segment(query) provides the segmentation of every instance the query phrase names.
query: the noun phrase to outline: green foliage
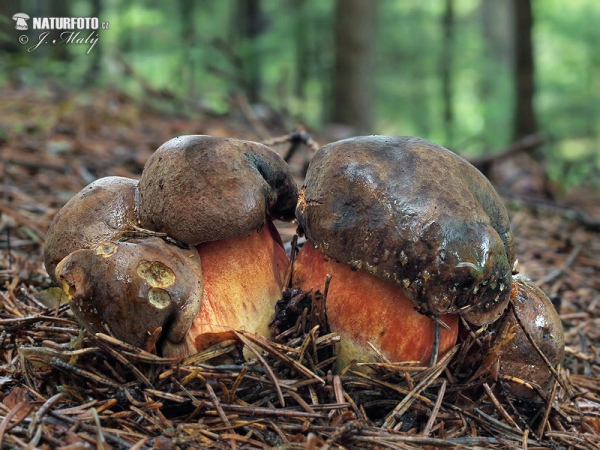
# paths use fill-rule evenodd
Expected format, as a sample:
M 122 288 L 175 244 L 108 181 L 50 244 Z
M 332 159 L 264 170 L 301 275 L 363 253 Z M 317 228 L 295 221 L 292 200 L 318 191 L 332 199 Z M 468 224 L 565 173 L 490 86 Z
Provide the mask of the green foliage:
M 196 104 L 220 114 L 229 111 L 231 94 L 247 93 L 254 80 L 258 83 L 260 101 L 281 110 L 319 130 L 326 124 L 332 87 L 334 0 L 261 0 L 262 19 L 260 31 L 253 40 L 243 36 L 239 5 L 246 0 L 148 1 L 102 0 L 99 20 L 110 22 L 110 30 L 99 30 L 100 40 L 89 56 L 82 46 L 67 46 L 68 60 L 57 59 L 50 45 L 28 54 L 25 46 L 17 45 L 18 52 L 0 54 L 1 82 L 16 79 L 29 84 L 49 82 L 77 89 L 115 86 L 133 95 L 145 95 L 144 83 L 157 91 L 166 90 L 182 100 L 181 104 Z M 465 154 L 477 155 L 501 150 L 511 143 L 513 112 L 512 17 L 511 2 L 492 0 L 454 0 L 453 41 L 446 40 L 442 29 L 445 1 L 379 1 L 375 78 L 376 88 L 374 132 L 394 135 L 405 134 L 420 135 Z M 539 154 L 548 160 L 552 176 L 569 186 L 597 176 L 600 165 L 600 51 L 600 3 L 594 0 L 576 0 L 566 3 L 561 0 L 534 1 L 534 43 L 536 70 L 536 107 L 540 130 L 552 138 Z M 450 62 L 453 121 L 450 134 L 445 119 L 441 67 L 443 59 Z M 16 44 L 19 34 L 9 17 L 2 16 L 0 42 Z M 49 2 L 22 0 L 22 9 L 34 16 L 48 15 Z M 72 16 L 91 16 L 93 1 L 68 2 Z M 37 32 L 31 30 L 26 34 L 34 41 Z M 179 103 L 172 110 L 182 111 Z

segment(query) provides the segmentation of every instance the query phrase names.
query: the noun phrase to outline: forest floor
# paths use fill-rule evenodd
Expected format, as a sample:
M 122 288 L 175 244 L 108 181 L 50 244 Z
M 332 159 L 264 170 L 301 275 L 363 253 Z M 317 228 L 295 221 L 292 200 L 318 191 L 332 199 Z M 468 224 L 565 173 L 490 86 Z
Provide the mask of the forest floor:
M 239 343 L 229 341 L 184 361 L 174 361 L 126 345 L 107 336 L 84 334 L 66 306 L 59 303 L 41 258 L 46 231 L 55 213 L 77 192 L 96 178 L 112 175 L 138 178 L 146 160 L 162 143 L 180 134 L 206 134 L 260 140 L 270 128 L 242 107 L 226 117 L 202 115 L 197 119 L 161 114 L 148 103 L 134 100 L 118 92 L 73 94 L 52 88 L 45 92 L 4 90 L 0 94 L 0 269 L 0 448 L 177 448 L 200 447 L 229 448 L 459 448 L 600 448 L 600 230 L 579 220 L 579 212 L 600 220 L 600 193 L 581 190 L 566 194 L 560 204 L 507 200 L 512 219 L 520 271 L 536 281 L 559 307 L 566 338 L 565 383 L 556 383 L 552 395 L 537 404 L 510 397 L 500 381 L 488 375 L 469 383 L 454 379 L 452 358 L 444 358 L 432 368 L 384 364 L 369 376 L 350 370 L 338 375 L 331 375 L 332 350 L 338 336 L 323 331 L 324 325 L 311 320 L 310 301 L 287 332 L 270 342 L 242 332 L 242 345 L 264 356 L 245 365 L 217 365 L 213 358 L 233 351 Z M 310 156 L 308 149 L 293 160 L 293 168 L 301 183 L 302 166 Z M 294 227 L 281 227 L 284 240 L 290 241 Z M 287 152 L 287 145 L 279 145 L 277 151 Z

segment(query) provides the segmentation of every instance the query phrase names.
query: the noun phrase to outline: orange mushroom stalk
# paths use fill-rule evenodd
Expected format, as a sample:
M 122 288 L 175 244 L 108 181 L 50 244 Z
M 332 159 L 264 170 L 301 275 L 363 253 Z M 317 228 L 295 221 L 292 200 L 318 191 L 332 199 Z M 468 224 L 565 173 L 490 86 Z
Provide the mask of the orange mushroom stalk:
M 341 368 L 353 360 L 362 361 L 372 361 L 376 359 L 374 350 L 369 344 L 373 345 L 383 356 L 392 361 L 415 361 L 426 365 L 430 362 L 434 345 L 434 322 L 428 317 L 417 312 L 413 303 L 402 289 L 365 272 L 353 271 L 349 265 L 336 262 L 315 249 L 308 241 L 299 252 L 294 263 L 294 285 L 306 291 L 322 290 L 327 274 L 332 275 L 326 301 L 327 314 L 330 327 L 340 334 L 342 343 L 338 350 L 337 367 Z M 441 329 L 439 339 L 439 353 L 444 354 L 456 344 L 458 329 L 458 315 L 441 315 L 441 319 L 450 329 Z
M 269 324 L 273 315 L 275 302 L 281 298 L 283 284 L 288 261 L 278 233 L 269 219 L 263 229 L 247 236 L 200 244 L 196 246 L 202 262 L 202 270 L 204 285 L 201 308 L 194 319 L 182 345 L 168 345 L 162 348 L 165 356 L 185 356 L 218 342 L 235 337 L 232 330 L 246 330 L 264 336 L 269 336 Z

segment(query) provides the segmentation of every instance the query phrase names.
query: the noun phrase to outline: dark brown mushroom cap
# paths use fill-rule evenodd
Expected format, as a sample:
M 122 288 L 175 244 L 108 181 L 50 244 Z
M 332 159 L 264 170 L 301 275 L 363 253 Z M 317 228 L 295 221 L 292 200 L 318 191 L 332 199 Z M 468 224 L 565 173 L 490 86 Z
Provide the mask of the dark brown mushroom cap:
M 263 226 L 267 214 L 273 218 L 288 221 L 293 220 L 298 191 L 288 166 L 278 154 L 264 145 L 243 140 L 193 135 L 175 138 L 162 145 L 149 159 L 143 171 L 140 181 L 140 219 L 143 227 L 162 232 L 190 245 L 247 235 Z
M 93 248 L 106 241 L 115 241 L 121 238 L 125 229 L 131 229 L 136 222 L 135 211 L 135 198 L 138 181 L 128 178 L 112 176 L 99 179 L 88 185 L 66 203 L 53 219 L 48 231 L 44 248 L 44 261 L 47 272 L 54 281 L 58 283 L 58 278 L 55 274 L 56 267 L 60 261 L 73 251 L 80 249 Z
M 518 275 L 513 278 L 511 301 L 513 310 L 506 314 L 503 319 L 493 325 L 492 332 L 497 335 L 500 330 L 512 330 L 514 337 L 500 351 L 500 362 L 498 372 L 502 375 L 508 375 L 539 386 L 545 393 L 550 391 L 554 377 L 542 358 L 530 342 L 514 316 L 516 314 L 529 335 L 553 366 L 555 368 L 564 361 L 564 337 L 561 319 L 550 301 L 543 291 L 530 280 Z M 535 392 L 523 385 L 510 382 L 509 387 L 511 392 L 519 397 L 542 400 Z
M 396 137 L 370 136 L 349 139 L 330 144 L 320 149 L 311 162 L 296 212 L 299 224 L 309 238 L 321 252 L 334 259 L 393 283 L 405 289 L 422 312 L 435 314 L 460 313 L 473 324 L 480 325 L 495 321 L 505 308 L 509 299 L 514 252 L 508 216 L 502 201 L 488 180 L 467 161 L 446 149 L 416 137 Z
M 162 327 L 168 340 L 177 344 L 183 340 L 199 310 L 202 297 L 203 285 L 200 261 L 196 248 L 185 250 L 169 244 L 157 237 L 125 242 L 104 242 L 94 249 L 83 249 L 75 251 L 62 260 L 57 267 L 56 272 L 62 287 L 69 298 L 71 309 L 82 325 L 90 332 L 107 332 L 124 341 L 143 348 L 151 335 L 158 327 Z

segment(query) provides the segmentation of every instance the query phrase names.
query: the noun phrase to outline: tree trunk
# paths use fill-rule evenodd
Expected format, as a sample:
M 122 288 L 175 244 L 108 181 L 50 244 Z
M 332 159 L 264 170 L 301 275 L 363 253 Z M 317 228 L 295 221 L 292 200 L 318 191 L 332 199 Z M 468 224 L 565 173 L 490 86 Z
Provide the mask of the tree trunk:
M 238 8 L 239 19 L 235 25 L 238 28 L 241 41 L 244 76 L 246 84 L 246 94 L 250 103 L 259 103 L 261 99 L 262 78 L 261 53 L 257 45 L 257 39 L 265 29 L 265 18 L 262 12 L 260 0 L 238 0 Z
M 20 12 L 29 13 L 29 11 L 25 11 L 21 9 L 21 2 L 18 0 L 3 0 L 0 4 L 0 13 L 2 28 L 4 32 L 0 34 L 0 52 L 8 54 L 14 54 L 20 52 L 23 46 L 20 44 L 18 39 L 21 33 L 15 29 L 16 21 L 12 20 L 13 15 Z M 31 21 L 29 21 L 29 26 L 31 26 Z
M 190 56 L 192 48 L 196 45 L 195 20 L 195 9 L 196 3 L 186 0 L 179 0 L 180 25 L 181 27 L 180 34 L 181 44 L 181 61 L 179 65 L 179 73 L 181 84 L 185 91 L 186 97 L 190 98 L 196 101 L 197 97 L 195 62 Z
M 534 79 L 534 61 L 533 52 L 532 31 L 534 22 L 531 4 L 531 0 L 513 0 L 515 19 L 515 69 L 514 73 L 515 81 L 515 107 L 513 137 L 516 140 L 527 135 L 534 134 L 537 130 L 537 126 L 533 102 L 535 90 Z
M 454 114 L 453 109 L 453 88 L 452 84 L 453 66 L 454 36 L 454 26 L 455 22 L 454 11 L 454 0 L 445 0 L 445 10 L 442 18 L 443 38 L 443 44 L 440 62 L 443 108 L 443 120 L 446 138 L 446 146 L 452 147 L 453 143 Z
M 293 0 L 290 5 L 297 14 L 294 26 L 295 62 L 296 75 L 295 77 L 294 92 L 298 99 L 304 100 L 305 96 L 305 85 L 308 79 L 309 71 L 309 49 L 307 39 L 306 26 L 307 28 L 306 14 L 307 0 Z
M 70 5 L 66 2 L 55 1 L 45 3 L 46 9 L 46 17 L 71 17 L 70 9 Z M 71 45 L 63 44 L 48 46 L 50 49 L 50 59 L 60 61 L 64 63 L 68 63 L 72 60 L 72 56 L 70 50 Z M 58 35 L 61 31 L 55 31 Z
M 93 85 L 97 85 L 102 78 L 102 66 L 101 62 L 102 58 L 102 45 L 96 45 L 89 55 L 90 60 L 88 68 L 85 73 L 85 86 Z M 102 11 L 102 7 L 101 0 L 91 0 L 91 6 L 90 17 L 98 17 L 101 21 Z M 98 30 L 99 35 L 102 36 L 102 30 Z
M 374 54 L 375 28 L 377 4 L 376 0 L 337 0 L 335 10 L 335 60 L 333 78 L 333 102 L 332 121 L 353 127 L 357 132 L 365 133 L 372 131 L 373 121 L 373 106 Z

